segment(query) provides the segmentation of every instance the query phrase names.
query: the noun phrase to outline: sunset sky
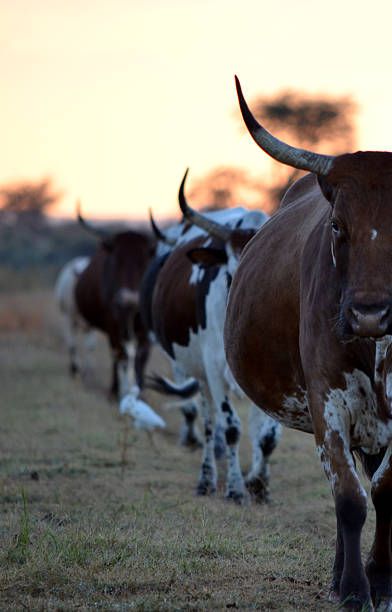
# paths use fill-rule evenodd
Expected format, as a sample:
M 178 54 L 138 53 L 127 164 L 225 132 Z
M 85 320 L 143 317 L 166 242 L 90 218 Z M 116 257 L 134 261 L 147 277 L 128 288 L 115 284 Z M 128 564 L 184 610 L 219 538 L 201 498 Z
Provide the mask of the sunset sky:
M 307 92 L 350 95 L 358 102 L 358 146 L 363 149 L 392 150 L 392 36 L 391 31 L 392 1 L 331 0 L 327 3 L 314 0 L 241 0 L 0 0 L 0 71 L 2 82 L 0 101 L 0 185 L 21 179 L 38 180 L 50 175 L 64 195 L 55 213 L 72 217 L 76 199 L 80 197 L 86 216 L 147 219 L 147 210 L 150 205 L 158 218 L 176 214 L 178 184 L 187 165 L 191 168 L 189 184 L 215 166 L 240 165 L 258 176 L 268 168 L 264 155 L 242 129 L 235 113 L 237 106 L 233 75 L 238 74 L 248 101 L 260 94 L 272 94 L 283 88 L 301 89 Z

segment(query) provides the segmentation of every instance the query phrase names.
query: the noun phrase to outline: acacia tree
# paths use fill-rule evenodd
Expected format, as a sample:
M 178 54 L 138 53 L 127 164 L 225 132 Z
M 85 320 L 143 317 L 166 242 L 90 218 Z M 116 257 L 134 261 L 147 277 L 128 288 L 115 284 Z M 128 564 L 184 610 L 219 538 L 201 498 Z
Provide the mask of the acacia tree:
M 33 229 L 41 227 L 45 224 L 47 211 L 57 202 L 61 194 L 55 191 L 51 179 L 47 178 L 35 183 L 31 182 L 24 182 L 8 185 L 0 189 L 0 211 L 3 222 L 9 225 L 22 225 Z
M 194 182 L 194 186 L 189 193 L 189 197 L 193 204 L 204 210 L 213 210 L 231 207 L 243 202 L 255 202 L 260 198 L 259 187 L 259 182 L 254 180 L 245 169 L 233 167 L 219 167 L 212 170 L 207 174 Z

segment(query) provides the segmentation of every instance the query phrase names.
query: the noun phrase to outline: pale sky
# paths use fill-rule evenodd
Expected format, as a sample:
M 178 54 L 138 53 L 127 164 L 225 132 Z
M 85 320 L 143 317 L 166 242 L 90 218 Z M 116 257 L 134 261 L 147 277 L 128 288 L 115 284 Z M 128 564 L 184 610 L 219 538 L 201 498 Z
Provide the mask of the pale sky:
M 353 96 L 358 104 L 359 149 L 392 150 L 392 88 L 391 84 L 392 36 L 392 0 L 331 0 L 324 2 L 305 0 L 55 0 L 0 0 L 0 71 L 2 82 L 0 98 L 0 185 L 21 179 L 38 180 L 50 175 L 64 196 L 56 213 L 63 216 L 74 216 L 75 199 L 80 198 L 86 216 L 147 219 L 147 207 L 152 206 L 157 219 L 177 213 L 177 190 L 185 168 L 190 165 L 189 184 L 215 166 L 232 165 L 243 167 L 258 176 L 268 168 L 265 155 L 242 129 L 234 113 L 237 106 L 233 75 L 238 74 L 248 101 L 260 94 L 272 94 L 287 87 L 311 92 Z

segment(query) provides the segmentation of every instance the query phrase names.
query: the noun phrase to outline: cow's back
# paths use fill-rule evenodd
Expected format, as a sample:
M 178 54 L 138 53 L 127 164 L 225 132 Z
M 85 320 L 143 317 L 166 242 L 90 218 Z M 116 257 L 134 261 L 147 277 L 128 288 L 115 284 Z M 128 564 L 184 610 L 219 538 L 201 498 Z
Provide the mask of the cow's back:
M 315 176 L 308 175 L 296 183 L 286 194 L 283 205 L 261 229 L 245 249 L 231 287 L 225 325 L 225 341 L 227 358 L 236 380 L 248 396 L 257 404 L 273 414 L 284 414 L 284 401 L 300 402 L 303 396 L 300 390 L 305 388 L 298 346 L 299 326 L 300 270 L 301 253 L 310 234 L 328 214 L 329 205 L 322 195 Z

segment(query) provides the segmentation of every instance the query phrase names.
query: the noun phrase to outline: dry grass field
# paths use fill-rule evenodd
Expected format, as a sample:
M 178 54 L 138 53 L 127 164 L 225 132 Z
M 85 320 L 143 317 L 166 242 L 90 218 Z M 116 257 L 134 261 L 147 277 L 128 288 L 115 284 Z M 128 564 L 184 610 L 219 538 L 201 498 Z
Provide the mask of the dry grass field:
M 169 423 L 165 432 L 155 434 L 156 450 L 146 435 L 132 429 L 118 416 L 116 406 L 107 402 L 105 392 L 109 382 L 109 364 L 105 341 L 99 342 L 94 379 L 86 383 L 69 379 L 59 320 L 50 291 L 35 291 L 0 296 L 0 610 L 224 610 L 336 610 L 325 598 L 333 560 L 335 526 L 330 491 L 315 454 L 311 436 L 286 430 L 272 460 L 271 504 L 238 506 L 224 500 L 222 486 L 214 498 L 198 498 L 194 494 L 201 454 L 187 451 L 178 445 L 180 417 L 176 409 L 165 409 L 156 395 L 148 398 Z M 364 548 L 368 550 L 375 517 L 370 510 L 364 536 Z M 249 447 L 244 435 L 242 452 L 244 469 L 249 465 Z M 166 365 L 156 353 L 151 367 L 156 370 Z M 129 444 L 124 454 L 124 438 Z

